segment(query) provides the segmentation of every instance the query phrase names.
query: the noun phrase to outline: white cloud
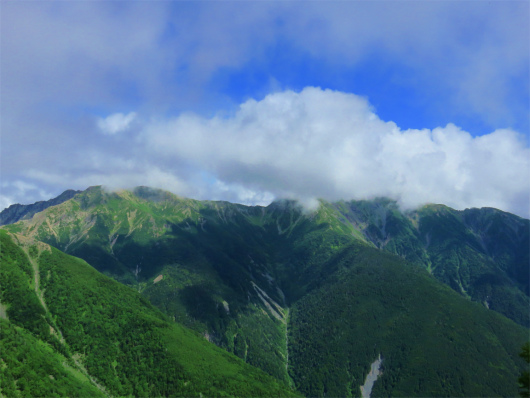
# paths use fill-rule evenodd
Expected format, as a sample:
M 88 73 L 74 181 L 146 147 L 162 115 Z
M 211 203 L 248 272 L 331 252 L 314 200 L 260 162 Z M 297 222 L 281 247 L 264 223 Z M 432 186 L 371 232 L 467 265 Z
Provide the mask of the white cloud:
M 0 194 L 0 211 L 14 204 L 14 201 L 12 197 L 2 194 Z
M 3 202 L 31 203 L 37 200 L 48 199 L 54 195 L 43 196 L 44 191 L 58 194 L 66 188 L 83 189 L 91 185 L 103 185 L 113 188 L 129 188 L 140 185 L 162 188 L 183 196 L 201 199 L 225 200 L 248 204 L 266 204 L 275 198 L 297 199 L 309 206 L 318 198 L 334 201 L 340 199 L 367 199 L 379 196 L 386 196 L 397 199 L 403 208 L 412 208 L 427 202 L 443 203 L 455 208 L 492 206 L 529 218 L 530 174 L 530 149 L 525 146 L 518 133 L 509 129 L 500 129 L 476 138 L 455 125 L 421 130 L 402 129 L 393 122 L 381 120 L 366 98 L 341 92 L 309 87 L 300 92 L 286 91 L 268 95 L 262 101 L 250 100 L 243 103 L 232 116 L 202 117 L 188 112 L 172 119 L 154 119 L 131 130 L 126 138 L 119 136 L 108 145 L 74 149 L 57 167 L 26 167 L 14 178 L 5 180 L 2 186 Z
M 184 160 L 196 168 L 210 173 L 227 186 L 240 186 L 253 192 L 266 192 L 278 197 L 293 197 L 305 201 L 317 198 L 332 200 L 368 198 L 378 196 L 389 196 L 396 199 L 405 208 L 412 208 L 428 202 L 443 203 L 456 208 L 492 206 L 529 217 L 530 171 L 530 150 L 522 143 L 520 135 L 508 129 L 498 130 L 481 137 L 475 137 L 451 124 L 431 130 L 402 130 L 392 122 L 381 121 L 366 99 L 355 95 L 316 88 L 307 88 L 299 93 L 287 91 L 270 95 L 260 101 L 250 100 L 242 104 L 232 118 L 203 118 L 189 113 L 165 122 L 152 123 L 145 128 L 141 136 L 153 157 Z
M 208 195 L 212 196 L 207 199 L 214 200 L 223 200 L 245 204 L 252 205 L 258 205 L 265 206 L 271 203 L 275 199 L 273 194 L 269 192 L 250 189 L 240 184 L 235 183 L 227 184 L 222 181 L 216 180 L 208 189 Z
M 113 135 L 127 130 L 129 129 L 136 118 L 136 112 L 132 112 L 126 115 L 119 113 L 112 114 L 105 118 L 98 118 L 97 123 L 100 130 L 105 134 Z
M 0 211 L 8 207 L 13 204 L 19 203 L 20 204 L 30 204 L 38 201 L 50 199 L 52 197 L 49 192 L 36 184 L 19 179 L 21 180 L 7 181 L 3 180 L 0 186 L 1 189 L 0 194 Z
M 101 185 L 110 190 L 125 189 L 130 189 L 140 185 L 164 189 L 185 197 L 193 195 L 195 191 L 191 189 L 185 181 L 174 173 L 163 170 L 156 166 L 151 164 L 138 164 L 120 159 L 110 159 L 106 165 L 84 173 L 56 173 L 39 170 L 32 170 L 28 171 L 27 176 L 31 178 L 53 186 L 63 186 L 64 188 L 85 189 L 90 186 Z

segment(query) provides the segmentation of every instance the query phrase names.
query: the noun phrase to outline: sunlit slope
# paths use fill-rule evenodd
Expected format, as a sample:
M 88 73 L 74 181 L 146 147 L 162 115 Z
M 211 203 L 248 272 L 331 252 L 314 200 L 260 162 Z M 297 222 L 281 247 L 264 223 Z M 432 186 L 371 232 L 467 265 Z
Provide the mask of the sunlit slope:
M 512 397 L 518 395 L 517 378 L 525 366 L 518 354 L 528 335 L 528 330 L 497 313 L 464 299 L 449 288 L 439 283 L 422 268 L 408 265 L 394 256 L 368 247 L 357 246 L 348 248 L 331 260 L 338 271 L 321 286 L 297 301 L 291 308 L 289 330 L 289 370 L 295 385 L 306 396 L 359 396 L 371 363 L 382 355 L 382 375 L 375 383 L 372 396 L 437 396 L 441 397 L 456 396 L 503 396 Z
M 49 246 L 25 237 L 0 231 L 2 264 L 1 270 L 2 361 L 9 366 L 2 366 L 2 393 L 8 396 L 15 395 L 17 390 L 27 395 L 51 395 L 55 392 L 61 395 L 88 396 L 104 395 L 197 396 L 233 395 L 238 396 L 284 396 L 293 394 L 285 385 L 212 344 L 192 331 L 170 322 L 141 295 L 101 274 L 81 260 L 67 255 Z M 45 372 L 47 379 L 41 380 Z
M 33 334 L 9 321 L 4 318 L 0 318 L 0 358 L 3 365 L 0 369 L 0 392 L 3 397 L 22 396 L 80 396 L 101 397 L 107 395 L 92 384 L 87 376 L 76 368 L 72 360 L 68 361 L 66 357 L 51 347 Z

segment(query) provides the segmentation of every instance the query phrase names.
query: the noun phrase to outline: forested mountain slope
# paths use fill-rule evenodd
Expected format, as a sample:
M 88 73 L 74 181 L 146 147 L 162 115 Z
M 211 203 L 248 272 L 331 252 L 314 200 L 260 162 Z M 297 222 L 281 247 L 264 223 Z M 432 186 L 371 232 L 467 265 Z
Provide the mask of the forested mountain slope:
M 139 294 L 99 273 L 83 261 L 65 254 L 45 244 L 0 230 L 1 247 L 0 334 L 1 375 L 0 392 L 3 396 L 129 396 L 212 396 L 222 395 L 243 396 L 293 396 L 289 388 L 268 375 L 209 343 L 196 334 L 177 324 L 171 322 Z
M 382 360 L 382 373 L 373 389 L 373 396 L 434 397 L 474 396 L 472 397 L 517 396 L 518 390 L 514 378 L 525 366 L 517 354 L 528 335 L 528 330 L 501 315 L 478 304 L 465 300 L 449 288 L 435 281 L 424 269 L 408 265 L 391 254 L 386 254 L 369 247 L 350 247 L 332 260 L 339 270 L 322 285 L 296 302 L 290 310 L 289 337 L 289 363 L 295 386 L 306 396 L 356 396 L 372 364 L 380 356 Z
M 207 237 L 214 239 L 225 248 L 237 247 L 236 257 L 242 254 L 234 240 L 251 240 L 243 244 L 255 252 L 271 253 L 270 249 L 256 250 L 257 246 L 268 247 L 282 246 L 292 233 L 301 234 L 305 225 L 314 228 L 326 224 L 336 235 L 334 240 L 357 239 L 421 265 L 429 270 L 436 278 L 464 296 L 504 315 L 524 326 L 530 326 L 529 300 L 530 264 L 530 221 L 502 211 L 488 208 L 457 211 L 442 205 L 427 205 L 415 211 L 403 212 L 398 209 L 396 202 L 386 199 L 330 203 L 322 202 L 316 213 L 304 212 L 292 202 L 284 201 L 276 202 L 267 207 L 251 207 L 221 202 L 198 201 L 181 198 L 164 191 L 142 187 L 132 191 L 106 192 L 99 187 L 91 187 L 72 200 L 42 213 L 20 225 L 8 227 L 12 231 L 28 233 L 67 252 L 95 264 L 96 268 L 128 284 L 149 280 L 163 266 L 171 262 L 188 263 L 197 242 Z M 142 262 L 146 255 L 150 258 L 148 263 Z
M 269 283 L 270 274 L 267 248 L 273 244 L 260 236 L 264 230 L 258 225 L 265 216 L 261 208 L 248 208 L 227 203 L 201 202 L 177 197 L 164 191 L 140 188 L 132 192 L 107 193 L 99 187 L 93 187 L 71 200 L 36 215 L 33 219 L 4 227 L 43 241 L 69 253 L 84 259 L 102 272 L 135 287 L 172 318 L 201 333 L 208 339 L 282 380 L 289 381 L 286 367 L 285 322 L 286 312 L 277 307 L 284 306 L 281 292 Z M 263 309 L 264 302 L 270 303 L 270 314 Z
M 528 318 L 528 299 L 519 272 L 529 265 L 524 253 L 525 238 L 528 234 L 528 220 L 487 209 L 459 212 L 438 206 L 428 206 L 415 212 L 401 213 L 392 201 L 321 203 L 319 209 L 310 213 L 291 201 L 277 201 L 265 208 L 185 199 L 161 190 L 140 187 L 130 191 L 107 192 L 99 187 L 92 187 L 70 200 L 23 221 L 3 228 L 47 243 L 82 258 L 102 272 L 134 288 L 176 322 L 188 326 L 211 341 L 310 396 L 357 395 L 371 363 L 381 353 L 385 369 L 374 390 L 384 395 L 456 395 L 516 395 L 517 377 L 523 365 L 517 353 L 529 332 L 486 307 L 498 310 L 525 326 Z M 400 380 L 423 380 L 415 384 Z M 452 287 L 456 292 L 442 285 L 440 281 Z
M 415 211 L 405 212 L 400 211 L 395 202 L 387 199 L 379 199 L 371 201 L 361 201 L 341 202 L 331 205 L 342 215 L 344 222 L 351 223 L 360 230 L 365 238 L 379 248 L 388 251 L 427 268 L 436 278 L 464 296 L 481 303 L 488 308 L 497 311 L 524 326 L 530 326 L 529 301 L 530 263 L 530 221 L 496 209 L 488 208 L 457 211 L 442 205 L 427 205 Z

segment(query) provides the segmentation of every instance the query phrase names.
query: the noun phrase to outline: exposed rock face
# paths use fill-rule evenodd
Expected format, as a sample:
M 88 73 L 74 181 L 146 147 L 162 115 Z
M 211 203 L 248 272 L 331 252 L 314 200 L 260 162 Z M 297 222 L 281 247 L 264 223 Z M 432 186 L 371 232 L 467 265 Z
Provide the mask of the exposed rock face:
M 70 199 L 83 191 L 73 190 L 70 189 L 65 191 L 57 197 L 46 201 L 40 201 L 33 204 L 26 205 L 14 204 L 0 212 L 0 226 L 15 223 L 21 220 L 30 219 L 34 216 L 33 215 L 44 210 L 49 207 L 58 205 Z
M 381 373 L 380 369 L 382 361 L 380 353 L 379 356 L 371 365 L 371 369 L 369 373 L 366 377 L 364 385 L 360 387 L 361 393 L 363 398 L 370 398 L 373 386 L 375 382 Z

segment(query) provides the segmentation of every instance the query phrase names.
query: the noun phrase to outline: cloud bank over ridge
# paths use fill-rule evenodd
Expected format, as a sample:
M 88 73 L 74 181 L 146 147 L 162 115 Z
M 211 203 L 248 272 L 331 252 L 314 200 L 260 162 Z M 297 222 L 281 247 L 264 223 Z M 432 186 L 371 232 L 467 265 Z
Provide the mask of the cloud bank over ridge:
M 519 133 L 509 129 L 498 129 L 488 134 L 475 137 L 453 124 L 431 129 L 402 129 L 392 121 L 381 120 L 367 98 L 353 94 L 308 86 L 300 92 L 287 90 L 268 95 L 260 101 L 252 99 L 245 101 L 232 113 L 206 117 L 193 113 L 183 113 L 176 117 L 148 119 L 134 113 L 120 114 L 98 119 L 92 129 L 99 132 L 112 128 L 115 134 L 96 134 L 99 144 L 80 149 L 68 156 L 76 160 L 59 169 L 31 168 L 24 175 L 31 180 L 57 187 L 83 189 L 90 185 L 105 185 L 111 188 L 129 188 L 139 185 L 158 187 L 189 197 L 265 205 L 278 198 L 294 198 L 309 206 L 319 197 L 328 201 L 375 198 L 383 196 L 393 198 L 405 209 L 411 209 L 426 203 L 442 203 L 457 209 L 472 207 L 496 207 L 528 218 L 530 197 L 530 150 Z M 133 121 L 136 128 L 127 129 Z M 117 134 L 126 129 L 128 134 Z
M 528 216 L 530 153 L 519 134 L 509 129 L 498 130 L 477 138 L 451 124 L 431 130 L 401 130 L 394 122 L 381 120 L 365 98 L 340 92 L 309 87 L 298 93 L 286 91 L 269 95 L 260 101 L 248 100 L 230 117 L 203 118 L 193 114 L 185 114 L 170 120 L 146 124 L 141 134 L 141 141 L 152 155 L 169 161 L 177 157 L 192 167 L 208 173 L 223 183 L 244 187 L 256 192 L 266 192 L 270 196 L 302 199 L 322 198 L 328 200 L 357 199 L 387 196 L 396 199 L 406 209 L 430 202 L 441 203 L 457 208 L 492 206 Z

